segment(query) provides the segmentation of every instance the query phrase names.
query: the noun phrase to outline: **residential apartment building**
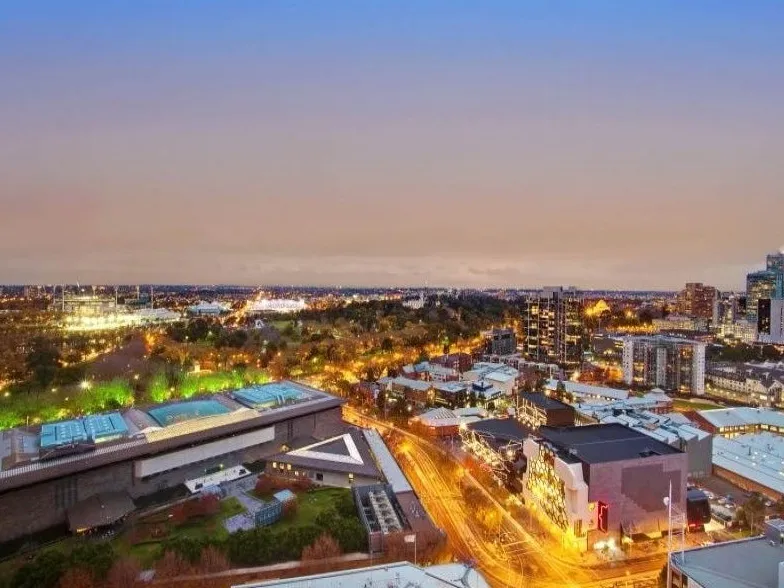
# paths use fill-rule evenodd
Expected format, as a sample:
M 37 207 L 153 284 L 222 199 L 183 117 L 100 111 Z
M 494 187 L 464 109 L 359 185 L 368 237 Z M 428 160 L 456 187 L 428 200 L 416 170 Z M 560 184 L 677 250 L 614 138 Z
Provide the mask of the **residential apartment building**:
M 540 362 L 554 362 L 570 367 L 578 367 L 582 360 L 583 340 L 582 299 L 574 289 L 546 288 L 539 294 L 526 298 L 523 304 L 524 352 L 528 358 Z
M 673 337 L 657 336 L 629 336 L 624 339 L 623 364 L 624 382 L 630 385 L 656 386 L 666 391 L 702 395 L 705 391 L 705 357 L 706 343 Z
M 515 354 L 517 347 L 517 338 L 512 328 L 496 328 L 484 333 L 485 343 L 485 351 L 490 354 L 497 355 L 504 355 Z
M 707 320 L 715 321 L 717 308 L 718 296 L 718 292 L 716 288 L 712 286 L 708 286 L 701 283 L 687 283 L 682 291 L 678 293 L 676 305 L 678 314 L 692 318 L 701 318 Z

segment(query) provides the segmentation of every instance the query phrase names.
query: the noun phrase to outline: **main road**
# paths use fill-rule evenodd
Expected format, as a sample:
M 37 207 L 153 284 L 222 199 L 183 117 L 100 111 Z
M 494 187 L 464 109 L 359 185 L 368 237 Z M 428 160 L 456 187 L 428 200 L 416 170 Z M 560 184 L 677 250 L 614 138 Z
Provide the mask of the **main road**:
M 443 467 L 444 459 L 443 450 L 425 439 L 364 414 L 349 406 L 344 406 L 344 416 L 349 422 L 386 431 L 395 431 L 406 439 L 400 463 L 432 519 L 447 535 L 449 544 L 455 554 L 468 561 L 474 561 L 477 567 L 494 586 L 507 587 L 540 586 L 544 587 L 611 586 L 616 585 L 625 586 L 646 585 L 658 572 L 662 564 L 659 560 L 619 568 L 593 569 L 568 556 L 556 547 L 533 536 L 516 520 L 502 504 L 468 473 L 463 474 L 464 482 L 472 485 L 484 495 L 486 502 L 498 509 L 500 521 L 498 533 L 490 537 L 477 519 L 475 505 L 467 504 L 453 475 Z

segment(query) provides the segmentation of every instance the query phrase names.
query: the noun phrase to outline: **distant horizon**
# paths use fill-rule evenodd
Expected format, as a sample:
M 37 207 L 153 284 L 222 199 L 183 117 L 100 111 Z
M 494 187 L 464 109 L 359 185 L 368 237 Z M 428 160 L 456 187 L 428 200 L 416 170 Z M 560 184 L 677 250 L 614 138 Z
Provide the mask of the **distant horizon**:
M 176 287 L 203 288 L 241 288 L 254 290 L 277 289 L 281 290 L 292 289 L 380 290 L 387 291 L 414 290 L 418 291 L 427 290 L 465 290 L 484 291 L 501 290 L 524 291 L 537 291 L 554 287 L 573 288 L 579 292 L 638 293 L 676 293 L 684 287 L 667 289 L 625 288 L 590 288 L 572 284 L 548 284 L 540 286 L 488 286 L 484 287 L 468 286 L 452 286 L 435 284 L 378 286 L 377 285 L 300 284 L 253 284 L 231 283 L 213 283 L 143 282 L 135 283 L 129 282 L 109 283 L 97 282 L 95 283 L 80 283 L 78 287 L 84 289 L 95 287 L 102 288 L 125 288 L 132 289 L 136 287 L 142 288 L 153 287 L 171 288 Z M 34 287 L 49 288 L 56 287 L 59 296 L 61 286 L 75 289 L 78 285 L 74 282 L 62 284 L 40 283 L 0 283 L 0 288 L 13 288 Z M 723 289 L 716 287 L 720 292 L 743 293 L 746 288 L 732 289 Z M 142 289 L 141 294 L 147 293 Z M 707 286 L 714 286 L 706 283 Z

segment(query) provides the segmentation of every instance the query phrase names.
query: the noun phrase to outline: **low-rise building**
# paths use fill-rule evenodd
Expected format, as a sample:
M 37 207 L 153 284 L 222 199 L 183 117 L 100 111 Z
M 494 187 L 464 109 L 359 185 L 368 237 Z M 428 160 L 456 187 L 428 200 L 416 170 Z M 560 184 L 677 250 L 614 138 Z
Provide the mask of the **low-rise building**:
M 367 587 L 376 586 L 390 588 L 416 587 L 421 588 L 489 588 L 489 584 L 477 569 L 464 564 L 454 563 L 423 567 L 406 562 L 394 563 L 284 579 L 278 579 L 239 585 L 235 585 L 234 588 L 317 588 L 334 588 L 339 586 L 352 587 Z
M 738 588 L 742 587 L 767 588 L 779 588 L 784 585 L 784 521 L 776 518 L 765 522 L 763 536 L 714 544 L 672 553 L 670 557 L 671 570 L 668 588 Z
M 573 426 L 575 422 L 575 409 L 570 405 L 540 393 L 527 393 L 518 395 L 517 418 L 527 426 L 535 430 L 542 426 Z
M 424 406 L 425 404 L 434 402 L 435 396 L 433 386 L 430 382 L 409 378 L 402 376 L 398 376 L 387 381 L 387 390 L 392 393 L 408 401 L 420 406 Z
M 745 363 L 743 364 L 718 364 L 710 365 L 706 371 L 707 390 L 710 394 L 727 398 L 737 402 L 741 402 L 755 406 L 770 407 L 782 404 L 784 391 L 784 367 L 780 367 L 775 364 L 767 364 Z
M 764 408 L 739 407 L 698 411 L 692 414 L 692 418 L 700 427 L 707 431 L 730 439 L 742 435 L 769 432 L 784 436 L 784 413 Z
M 463 375 L 464 380 L 472 383 L 482 381 L 486 382 L 497 388 L 507 395 L 512 395 L 517 391 L 518 383 L 518 379 L 520 374 L 518 370 L 510 366 L 504 364 L 485 362 L 478 362 L 473 365 L 471 370 L 467 371 Z
M 629 397 L 629 391 L 613 388 L 591 385 L 580 382 L 566 381 L 554 379 L 549 379 L 545 385 L 545 389 L 548 395 L 558 398 L 561 393 L 565 397 L 559 399 L 572 404 L 580 401 L 593 399 L 610 401 L 627 400 Z M 559 389 L 563 388 L 562 393 Z
M 713 445 L 713 435 L 698 428 L 681 413 L 655 413 L 634 402 L 643 399 L 631 398 L 627 401 L 599 403 L 591 402 L 574 405 L 578 412 L 578 420 L 584 424 L 602 424 L 619 423 L 685 452 L 688 457 L 688 474 L 691 479 L 700 479 L 708 476 L 712 473 Z
M 455 409 L 450 410 L 446 408 L 440 407 L 431 410 L 412 418 L 411 422 L 421 425 L 431 436 L 443 437 L 457 435 L 461 427 L 463 427 L 487 417 L 488 414 L 486 410 L 480 407 Z
M 713 443 L 713 473 L 748 491 L 756 491 L 774 500 L 784 497 L 784 437 L 768 432 L 743 434 L 730 439 L 720 436 L 715 437 Z
M 523 480 L 523 491 L 526 501 L 533 503 L 564 533 L 567 539 L 580 549 L 585 550 L 591 547 L 619 545 L 623 541 L 657 537 L 668 530 L 668 512 L 663 500 L 672 490 L 673 505 L 685 513 L 688 458 L 684 452 L 634 429 L 615 423 L 562 428 L 541 427 L 537 437 L 528 437 L 522 445 L 527 464 Z
M 526 464 L 523 455 L 523 441 L 531 434 L 531 430 L 513 418 L 496 418 L 476 421 L 459 428 L 463 448 L 474 455 L 492 474 L 497 481 L 505 485 L 512 490 L 518 492 L 522 491 L 521 476 Z

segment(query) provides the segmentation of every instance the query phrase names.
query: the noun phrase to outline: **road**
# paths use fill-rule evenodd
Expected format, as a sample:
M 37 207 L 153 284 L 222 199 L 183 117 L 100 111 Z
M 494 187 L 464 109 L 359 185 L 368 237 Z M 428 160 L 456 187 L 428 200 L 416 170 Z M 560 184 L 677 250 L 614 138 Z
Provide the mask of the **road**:
M 646 586 L 658 573 L 664 560 L 663 556 L 630 564 L 616 563 L 601 567 L 590 567 L 562 551 L 558 545 L 535 537 L 516 520 L 502 504 L 468 473 L 463 473 L 464 482 L 473 485 L 500 514 L 499 532 L 491 537 L 477 520 L 474 505 L 467 504 L 451 471 L 443 466 L 444 458 L 443 450 L 427 440 L 366 415 L 346 405 L 343 416 L 350 422 L 387 431 L 394 430 L 405 438 L 400 464 L 434 522 L 445 531 L 452 551 L 464 561 L 473 561 L 492 585 L 501 587 L 588 586 L 599 588 L 613 586 Z

